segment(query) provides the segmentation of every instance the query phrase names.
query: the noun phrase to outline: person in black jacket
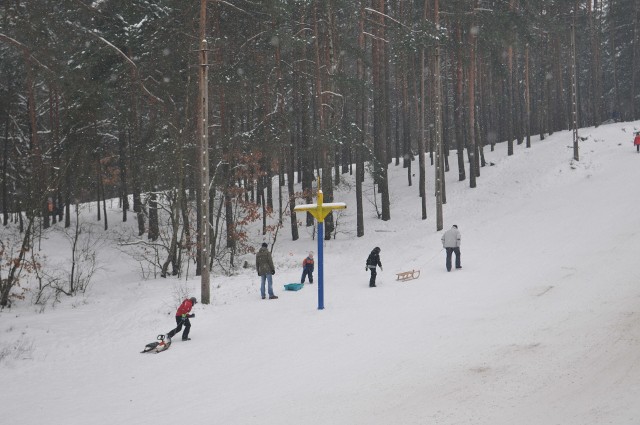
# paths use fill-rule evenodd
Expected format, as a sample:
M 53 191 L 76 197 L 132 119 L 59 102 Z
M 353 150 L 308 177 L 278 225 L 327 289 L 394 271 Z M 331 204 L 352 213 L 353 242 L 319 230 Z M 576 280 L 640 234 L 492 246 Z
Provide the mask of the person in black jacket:
M 376 287 L 375 281 L 377 276 L 376 267 L 379 266 L 381 270 L 383 270 L 379 254 L 381 250 L 379 247 L 375 247 L 371 252 L 368 257 L 366 261 L 366 265 L 365 270 L 369 270 L 371 272 L 371 276 L 369 284 L 370 287 Z

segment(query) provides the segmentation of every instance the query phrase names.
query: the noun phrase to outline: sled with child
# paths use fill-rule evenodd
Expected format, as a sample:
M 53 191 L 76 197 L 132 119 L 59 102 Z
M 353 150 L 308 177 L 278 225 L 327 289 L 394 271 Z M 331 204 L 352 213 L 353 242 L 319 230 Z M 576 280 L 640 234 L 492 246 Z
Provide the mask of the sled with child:
M 151 353 L 156 354 L 165 351 L 170 347 L 171 343 L 171 339 L 166 335 L 162 334 L 157 336 L 158 341 L 147 344 L 144 349 L 141 353 Z

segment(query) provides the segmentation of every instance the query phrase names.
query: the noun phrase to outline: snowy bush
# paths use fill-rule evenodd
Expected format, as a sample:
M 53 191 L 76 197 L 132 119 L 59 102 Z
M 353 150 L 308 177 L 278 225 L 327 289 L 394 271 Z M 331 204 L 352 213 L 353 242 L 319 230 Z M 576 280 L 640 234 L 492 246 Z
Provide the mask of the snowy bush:
M 22 337 L 12 343 L 0 345 L 0 364 L 7 361 L 11 359 L 16 360 L 22 360 L 31 358 L 34 347 L 32 341 L 23 337 Z

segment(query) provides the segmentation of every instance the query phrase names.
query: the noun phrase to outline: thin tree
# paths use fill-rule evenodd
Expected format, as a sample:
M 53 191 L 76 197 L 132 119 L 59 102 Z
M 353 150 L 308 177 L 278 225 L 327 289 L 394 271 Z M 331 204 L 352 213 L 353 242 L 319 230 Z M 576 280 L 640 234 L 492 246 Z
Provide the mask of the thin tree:
M 443 195 L 444 189 L 443 185 L 444 175 L 443 165 L 444 161 L 443 154 L 442 121 L 442 109 L 441 104 L 442 84 L 440 76 L 441 72 L 440 55 L 440 44 L 438 43 L 435 48 L 434 67 L 434 125 L 435 161 L 435 177 L 436 217 L 436 231 L 443 230 Z M 439 31 L 439 5 L 438 0 L 434 0 L 434 14 L 436 27 Z
M 507 59 L 508 71 L 506 87 L 508 100 L 507 119 L 507 138 L 508 156 L 513 155 L 514 123 L 514 86 L 513 56 L 514 56 L 513 49 L 513 45 L 511 41 L 507 49 Z M 510 0 L 509 7 L 510 11 L 513 12 L 515 5 L 515 0 Z M 471 124 L 471 130 L 473 130 L 473 124 Z M 472 51 L 473 47 L 471 47 Z
M 458 180 L 463 182 L 466 178 L 466 174 L 464 160 L 464 109 L 464 99 L 463 95 L 464 91 L 463 80 L 463 51 L 464 45 L 462 31 L 462 23 L 459 19 L 457 23 L 456 33 L 457 41 L 456 45 L 458 46 L 456 54 L 456 72 L 455 76 L 456 86 L 454 103 L 455 107 L 455 130 L 458 170 Z
M 360 6 L 358 26 L 358 40 L 359 54 L 357 60 L 357 76 L 360 83 L 357 101 L 357 106 L 356 111 L 358 127 L 359 141 L 356 146 L 356 174 L 355 178 L 356 182 L 357 232 L 358 237 L 364 236 L 364 221 L 363 214 L 362 185 L 364 178 L 364 156 L 363 151 L 366 144 L 367 126 L 367 101 L 365 79 L 365 72 L 363 56 L 366 50 L 364 33 L 365 11 L 365 4 L 367 0 L 360 0 Z
M 530 71 L 529 48 L 529 43 L 526 43 L 525 48 L 525 108 L 526 114 L 525 123 L 526 145 L 527 149 L 531 147 L 531 110 L 530 87 Z
M 634 120 L 638 118 L 637 98 L 638 82 L 638 66 L 640 62 L 640 2 L 634 0 L 633 17 L 634 15 L 633 26 L 633 37 L 631 41 L 632 51 L 631 80 L 631 89 L 629 93 L 630 99 L 629 99 L 631 107 L 631 119 Z
M 375 0 L 375 16 L 374 39 L 372 43 L 372 70 L 374 93 L 374 128 L 373 132 L 376 172 L 378 190 L 382 198 L 382 204 L 381 219 L 385 221 L 390 220 L 390 199 L 387 176 L 387 167 L 388 163 L 386 134 L 387 136 L 387 111 L 385 99 L 385 63 L 384 65 L 385 51 L 384 45 L 385 39 L 385 0 Z
M 472 13 L 472 17 L 469 30 L 469 48 L 470 56 L 469 60 L 468 85 L 468 96 L 469 110 L 468 117 L 469 121 L 468 130 L 469 138 L 468 151 L 470 167 L 469 173 L 470 179 L 470 188 L 476 188 L 476 153 L 477 151 L 475 135 L 475 84 L 476 42 L 478 27 L 477 29 L 475 20 L 475 13 Z M 476 1 L 474 0 L 473 8 L 475 9 Z M 511 135 L 509 135 L 510 139 L 511 142 Z
M 419 195 L 421 199 L 421 214 L 422 220 L 427 219 L 426 196 L 426 167 L 425 132 L 426 134 L 425 126 L 426 110 L 425 83 L 426 79 L 425 72 L 425 48 L 423 45 L 420 50 L 420 61 L 419 59 L 420 70 L 419 75 L 420 79 L 419 98 L 420 105 L 418 125 L 418 140 L 419 162 Z M 427 20 L 428 0 L 424 0 L 422 17 L 425 22 Z

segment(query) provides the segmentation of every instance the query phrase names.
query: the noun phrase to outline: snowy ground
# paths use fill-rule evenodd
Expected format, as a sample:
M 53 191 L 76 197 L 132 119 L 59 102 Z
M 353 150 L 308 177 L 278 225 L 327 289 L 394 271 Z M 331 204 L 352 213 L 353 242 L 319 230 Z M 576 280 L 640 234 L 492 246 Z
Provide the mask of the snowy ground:
M 282 232 L 274 250 L 277 272 L 274 285 L 280 300 L 260 300 L 258 278 L 252 268 L 232 277 L 213 276 L 213 305 L 196 305 L 190 342 L 176 341 L 167 352 L 157 355 L 140 355 L 144 345 L 173 327 L 177 288 L 186 285 L 199 299 L 199 280 L 141 280 L 136 263 L 107 247 L 100 249 L 101 270 L 86 296 L 69 299 L 40 313 L 26 300 L 0 313 L 1 425 L 213 424 L 238 425 L 412 424 L 537 425 L 640 424 L 640 275 L 636 259 L 640 250 L 640 158 L 630 142 L 639 122 L 614 124 L 581 130 L 580 162 L 572 163 L 571 132 L 557 133 L 541 142 L 535 136 L 531 150 L 517 145 L 513 156 L 507 157 L 505 144 L 485 156 L 496 165 L 482 168 L 477 188 L 470 190 L 468 181 L 458 182 L 455 167 L 447 175 L 448 203 L 444 206 L 445 229 L 457 223 L 462 234 L 462 269 L 447 274 L 431 197 L 428 221 L 421 220 L 417 185 L 406 187 L 406 169 L 391 167 L 392 221 L 376 221 L 373 204 L 366 202 L 366 237 L 355 238 L 355 190 L 344 184 L 334 198 L 350 206 L 341 216 L 339 236 L 325 245 L 325 310 L 317 310 L 317 285 L 307 285 L 299 292 L 283 292 L 282 285 L 300 279 L 300 263 L 308 250 L 318 251 L 308 229 L 302 228 L 300 241 L 292 242 Z M 384 271 L 379 274 L 378 288 L 369 288 L 364 261 L 373 246 L 380 246 Z M 62 238 L 53 233 L 42 244 L 42 251 L 50 255 L 64 251 Z M 398 283 L 393 273 L 420 268 L 420 279 Z M 433 169 L 429 167 L 429 193 L 433 193 Z

